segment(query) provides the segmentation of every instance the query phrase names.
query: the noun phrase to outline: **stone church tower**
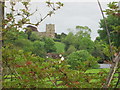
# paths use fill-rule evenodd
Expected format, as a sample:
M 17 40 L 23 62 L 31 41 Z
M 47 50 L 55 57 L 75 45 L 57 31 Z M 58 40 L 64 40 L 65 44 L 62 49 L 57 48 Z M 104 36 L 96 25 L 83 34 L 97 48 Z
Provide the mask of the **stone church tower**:
M 46 36 L 49 37 L 54 38 L 55 36 L 55 25 L 53 24 L 46 24 Z
M 55 38 L 55 25 L 53 24 L 46 24 L 46 31 L 44 32 L 38 32 L 37 28 L 33 26 L 30 25 L 26 27 L 29 28 L 31 30 L 33 31 L 31 32 L 34 32 L 41 37 L 46 37 Z

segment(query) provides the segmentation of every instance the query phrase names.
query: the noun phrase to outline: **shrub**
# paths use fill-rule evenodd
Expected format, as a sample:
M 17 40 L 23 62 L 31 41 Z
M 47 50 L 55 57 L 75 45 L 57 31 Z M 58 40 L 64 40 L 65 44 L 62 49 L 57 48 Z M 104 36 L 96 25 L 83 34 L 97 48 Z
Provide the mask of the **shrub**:
M 78 69 L 78 66 L 80 70 L 81 69 L 87 68 L 85 69 L 90 68 L 91 68 L 95 66 L 97 63 L 96 59 L 87 51 L 85 50 L 79 50 L 81 51 L 77 51 L 70 54 L 67 59 L 68 63 L 69 64 L 70 64 L 72 69 Z

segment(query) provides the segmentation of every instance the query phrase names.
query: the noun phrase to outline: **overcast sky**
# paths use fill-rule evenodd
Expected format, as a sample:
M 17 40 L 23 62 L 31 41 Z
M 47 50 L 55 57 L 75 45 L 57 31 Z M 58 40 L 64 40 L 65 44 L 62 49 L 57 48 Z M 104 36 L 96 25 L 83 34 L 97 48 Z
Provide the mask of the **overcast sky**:
M 73 0 L 75 1 L 71 0 L 64 0 L 64 4 L 64 5 L 60 10 L 56 11 L 56 13 L 50 17 L 49 17 L 39 25 L 38 29 L 40 30 L 38 31 L 44 32 L 45 30 L 46 23 L 47 24 L 55 24 L 55 29 L 57 33 L 62 33 L 62 32 L 66 33 L 70 32 L 68 30 L 69 28 L 74 29 L 77 25 L 84 26 L 88 26 L 92 31 L 91 36 L 93 41 L 94 39 L 95 41 L 96 36 L 98 36 L 97 31 L 99 28 L 99 22 L 101 18 L 102 20 L 102 14 L 101 16 L 100 10 L 96 1 L 94 0 L 89 0 L 89 3 L 88 0 Z M 30 18 L 33 23 L 40 20 L 40 13 L 43 17 L 49 10 L 46 6 L 45 2 L 38 2 L 38 0 L 35 0 L 35 1 L 31 3 L 31 12 L 33 12 L 37 7 L 38 11 L 38 12 L 34 14 L 35 15 Z M 104 11 L 107 7 L 107 5 L 109 2 L 110 1 L 117 1 L 115 0 L 107 0 L 108 2 L 104 2 L 107 1 L 105 0 L 104 1 L 102 0 L 101 4 Z M 22 7 L 19 5 L 15 7 L 17 8 L 17 9 Z M 63 1 L 63 0 L 59 0 L 59 1 Z M 43 1 L 45 0 L 41 0 Z

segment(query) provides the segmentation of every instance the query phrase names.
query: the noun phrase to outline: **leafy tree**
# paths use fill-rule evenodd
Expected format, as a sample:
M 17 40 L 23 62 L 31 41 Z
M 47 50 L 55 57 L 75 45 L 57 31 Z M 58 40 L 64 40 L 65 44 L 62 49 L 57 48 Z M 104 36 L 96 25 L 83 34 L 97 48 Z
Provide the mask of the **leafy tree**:
M 55 33 L 55 38 L 61 39 L 60 38 L 60 34 Z
M 79 41 L 78 44 L 78 49 L 81 50 L 86 50 L 91 53 L 93 52 L 94 47 L 94 43 L 90 38 L 86 37 L 82 38 L 79 38 L 78 41 Z
M 67 35 L 68 34 L 63 33 L 61 33 L 61 42 Z
M 44 46 L 47 53 L 51 52 L 55 52 L 56 51 L 55 42 L 54 43 L 53 39 L 49 38 L 44 38 L 45 45 Z
M 3 33 L 3 37 L 2 42 L 3 40 L 3 46 L 7 44 L 8 43 L 13 43 L 15 39 L 16 40 L 18 35 L 17 31 L 18 32 L 20 31 L 17 30 L 15 29 L 17 28 L 11 28 L 11 31 L 7 31 L 9 30 L 7 29 L 2 32 Z M 16 30 L 17 32 L 14 32 Z
M 32 32 L 29 39 L 32 41 L 40 40 L 41 37 L 39 36 L 37 32 Z
M 2 30 L 3 40 L 2 38 L 3 44 L 2 48 L 3 52 L 2 56 L 3 58 L 3 68 L 4 66 L 3 75 L 3 87 L 14 87 L 18 88 L 33 87 L 39 87 L 39 86 L 40 85 L 40 87 L 47 86 L 49 84 L 43 84 L 44 83 L 47 81 L 43 82 L 42 82 L 43 78 L 47 78 L 46 77 L 45 74 L 42 76 L 45 76 L 38 80 L 37 82 L 42 84 L 35 84 L 37 83 L 33 82 L 36 81 L 34 77 L 38 74 L 33 75 L 34 72 L 37 73 L 41 72 L 39 67 L 36 70 L 35 67 L 37 67 L 37 63 L 39 63 L 39 66 L 45 66 L 40 63 L 45 60 L 41 58 L 32 53 L 36 51 L 37 49 L 37 51 L 42 48 L 43 44 L 42 44 L 38 42 L 34 42 L 34 43 L 27 39 L 28 35 L 23 32 L 20 32 L 20 30 L 23 30 L 24 32 L 24 25 L 28 25 L 28 24 L 37 26 L 49 16 L 51 16 L 56 10 L 60 9 L 63 5 L 61 2 L 57 3 L 53 3 L 50 1 L 47 2 L 48 7 L 52 8 L 53 9 L 49 12 L 36 23 L 34 23 L 34 24 L 30 22 L 29 17 L 33 15 L 36 11 L 32 13 L 29 13 L 29 2 L 20 2 L 16 4 L 20 4 L 19 3 L 25 7 L 24 9 L 17 10 L 15 9 L 16 3 L 17 2 L 10 2 L 11 7 L 10 8 L 10 12 L 6 12 L 6 17 L 3 21 L 3 26 L 4 28 Z M 11 77 L 11 82 L 7 82 L 5 81 L 5 77 L 10 75 Z M 16 20 L 17 17 L 20 17 L 19 21 Z M 25 81 L 30 80 L 29 84 Z M 33 49 L 33 46 L 37 47 Z M 44 73 L 41 73 L 40 77 Z M 26 72 L 25 74 L 23 73 Z M 8 6 L 7 8 L 9 8 Z M 47 76 L 47 73 L 46 74 Z
M 103 72 L 101 72 L 97 74 L 92 74 L 86 73 L 82 71 L 78 71 L 69 69 L 70 66 L 68 65 L 66 61 L 62 61 L 62 63 L 59 63 L 59 61 L 55 59 L 50 59 L 49 61 L 45 62 L 45 59 L 39 57 L 33 54 L 29 53 L 23 53 L 23 50 L 10 49 L 10 47 L 8 48 L 3 48 L 3 53 L 2 57 L 3 55 L 4 69 L 9 72 L 6 72 L 4 73 L 3 78 L 3 83 L 2 83 L 4 88 L 86 88 L 90 87 L 90 88 L 94 87 L 99 88 L 97 87 L 101 87 L 104 82 L 105 73 Z M 9 77 L 10 74 L 10 79 L 4 79 Z M 96 82 L 92 82 L 92 80 L 96 80 Z M 96 83 L 96 85 L 93 84 Z M 11 65 L 13 66 L 10 66 Z M 101 80 L 98 80 L 99 79 Z M 10 81 L 7 81 L 8 80 Z
M 77 33 L 76 34 L 77 36 L 88 37 L 90 38 L 91 29 L 89 27 L 85 26 L 76 26 L 76 29 Z
M 77 51 L 70 54 L 67 59 L 68 63 L 70 64 L 72 69 L 78 69 L 79 67 L 83 69 L 85 66 L 86 69 L 91 68 L 95 66 L 96 66 L 97 63 L 95 59 L 88 51 L 84 50 L 79 50 L 81 51 Z
M 65 46 L 65 50 L 67 50 L 69 46 L 75 43 L 74 40 L 75 42 L 75 37 L 73 33 L 71 31 L 63 40 L 62 42 L 65 43 L 66 47 Z
M 66 54 L 69 54 L 67 55 L 71 54 L 71 53 L 76 51 L 76 48 L 72 45 L 71 44 L 66 52 Z
M 120 30 L 119 32 L 120 26 L 120 15 L 119 17 L 120 10 L 118 8 L 117 2 L 113 2 L 108 4 L 108 9 L 107 9 L 103 12 L 106 12 L 107 16 L 105 19 L 106 19 L 109 32 L 110 32 L 110 35 L 111 41 L 114 43 L 112 44 L 118 48 L 120 44 L 119 39 L 120 39 L 119 35 L 120 37 Z M 98 32 L 100 36 L 100 40 L 101 39 L 107 43 L 108 45 L 108 38 L 107 33 L 105 28 L 106 28 L 104 23 L 104 19 L 103 18 L 100 22 L 100 28 L 101 28 Z
M 34 54 L 35 54 L 41 57 L 45 57 L 45 54 L 46 52 L 44 47 L 45 43 L 40 41 L 37 41 L 37 40 L 33 42 L 33 47 L 34 47 L 32 51 L 33 53 Z
M 32 52 L 33 47 L 34 49 L 33 44 L 30 40 L 26 39 L 19 39 L 15 40 L 15 41 L 14 45 L 19 48 L 24 50 L 26 52 Z
M 103 54 L 107 56 L 109 61 L 111 59 L 109 58 L 117 52 L 117 48 L 113 46 L 112 47 L 112 53 L 108 53 L 110 52 L 110 48 L 109 50 L 110 46 L 106 44 L 104 44 L 103 47 L 104 47 L 103 50 Z M 112 54 L 112 55 L 111 56 L 111 54 Z
M 103 52 L 104 46 L 104 42 L 102 41 L 95 40 L 94 43 L 94 48 L 92 54 L 93 56 L 97 58 L 98 57 L 99 57 L 103 60 L 105 60 L 105 56 Z
M 67 35 L 64 33 L 59 34 L 55 33 L 55 41 L 61 42 Z
M 79 50 L 86 50 L 90 53 L 92 54 L 94 50 L 94 46 L 95 46 L 93 41 L 92 41 L 90 36 L 91 30 L 92 29 L 90 29 L 86 26 L 76 26 L 76 33 L 71 32 L 69 33 L 68 34 L 62 41 L 66 46 L 65 48 L 66 52 L 66 55 L 68 55 L 73 52 Z
M 26 35 L 23 31 L 19 31 L 18 35 L 17 35 L 19 39 L 27 39 L 28 35 L 27 37 L 27 33 Z
M 60 54 L 65 52 L 65 44 L 60 42 L 55 42 L 56 52 L 56 53 Z

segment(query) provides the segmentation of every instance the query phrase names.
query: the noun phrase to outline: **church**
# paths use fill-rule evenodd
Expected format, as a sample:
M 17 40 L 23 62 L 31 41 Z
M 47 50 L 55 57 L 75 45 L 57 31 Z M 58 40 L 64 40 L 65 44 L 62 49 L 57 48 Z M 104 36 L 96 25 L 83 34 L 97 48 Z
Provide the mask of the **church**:
M 53 24 L 46 24 L 46 31 L 44 32 L 39 32 L 36 27 L 30 25 L 26 27 L 30 29 L 34 32 L 36 32 L 36 34 L 37 34 L 41 37 L 47 37 L 54 38 L 55 36 L 55 25 Z

